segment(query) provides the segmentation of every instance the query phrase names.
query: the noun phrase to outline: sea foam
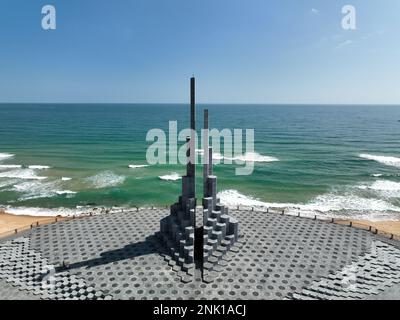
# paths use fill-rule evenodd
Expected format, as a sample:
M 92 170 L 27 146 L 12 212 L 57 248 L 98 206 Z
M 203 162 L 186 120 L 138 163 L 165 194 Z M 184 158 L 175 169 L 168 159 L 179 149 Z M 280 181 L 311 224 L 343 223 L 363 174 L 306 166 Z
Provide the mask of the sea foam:
M 77 192 L 69 190 L 64 190 L 60 191 L 57 191 L 55 192 L 59 195 L 72 195 L 77 193 Z
M 367 154 L 360 154 L 359 157 L 366 159 L 375 161 L 382 164 L 389 166 L 399 167 L 400 169 L 400 158 L 391 156 L 383 156 Z
M 150 166 L 148 165 L 136 165 L 132 164 L 132 165 L 127 166 L 132 169 L 143 168 Z
M 42 165 L 29 165 L 28 168 L 30 169 L 43 170 L 52 168 L 50 166 Z
M 91 177 L 86 178 L 86 181 L 90 183 L 93 187 L 98 189 L 102 188 L 113 187 L 121 184 L 125 181 L 125 177 L 123 176 L 117 175 L 111 171 L 105 171 Z
M 177 173 L 170 173 L 172 174 L 161 176 L 159 176 L 159 179 L 169 181 L 176 181 L 181 179 L 181 176 Z
M 14 154 L 6 153 L 0 153 L 0 161 L 11 158 L 15 156 Z
M 22 168 L 22 166 L 20 165 L 0 165 L 0 170 L 9 169 L 15 169 Z
M 363 185 L 359 186 L 359 188 L 364 190 L 368 190 L 375 193 L 379 196 L 383 198 L 400 198 L 400 183 L 387 180 L 377 180 L 371 185 Z
M 13 170 L 4 172 L 0 172 L 0 178 L 14 178 L 28 180 L 43 180 L 47 178 L 47 177 L 42 176 L 38 176 L 34 170 L 30 169 L 16 169 L 18 170 Z
M 271 156 L 268 156 L 262 155 L 258 153 L 252 152 L 248 152 L 250 153 L 246 153 L 243 155 L 238 156 L 231 158 L 236 161 L 251 162 L 275 162 L 279 161 L 279 159 Z
M 74 195 L 76 192 L 68 190 L 62 190 L 60 184 L 56 181 L 44 182 L 36 180 L 28 181 L 17 184 L 15 184 L 11 190 L 12 191 L 18 192 L 22 194 L 19 198 L 20 201 L 31 200 L 29 199 L 49 198 L 61 195 L 65 195 L 69 197 Z
M 263 163 L 271 162 L 275 162 L 279 161 L 279 159 L 275 157 L 263 155 L 260 154 L 255 152 L 249 152 L 242 155 L 241 155 L 230 157 L 225 156 L 218 153 L 213 154 L 213 159 L 221 161 L 222 160 L 234 161 L 241 162 L 261 162 L 259 163 L 265 162 Z
M 38 208 L 32 207 L 34 208 L 24 207 L 5 207 L 4 210 L 8 213 L 16 215 L 40 216 L 43 217 L 53 217 L 60 216 L 67 217 L 78 216 L 86 212 L 87 208 L 76 209 L 64 208 Z
M 277 203 L 265 202 L 251 196 L 245 195 L 236 190 L 225 190 L 218 194 L 222 204 L 231 207 L 241 206 L 250 207 L 284 209 L 289 213 L 296 213 L 300 212 L 307 215 L 321 214 L 328 217 L 337 217 L 358 219 L 381 220 L 394 219 L 399 219 L 400 215 L 400 208 L 383 199 L 370 198 L 366 198 L 351 192 L 346 192 L 343 194 L 329 193 L 318 196 L 306 203 Z
M 225 160 L 229 161 L 250 162 L 275 162 L 279 161 L 279 159 L 275 157 L 270 156 L 262 155 L 256 152 L 248 152 L 244 154 L 231 157 L 229 157 L 217 152 L 213 152 L 213 159 L 219 161 Z M 202 156 L 204 156 L 204 150 L 200 149 L 196 149 L 196 153 L 197 153 Z

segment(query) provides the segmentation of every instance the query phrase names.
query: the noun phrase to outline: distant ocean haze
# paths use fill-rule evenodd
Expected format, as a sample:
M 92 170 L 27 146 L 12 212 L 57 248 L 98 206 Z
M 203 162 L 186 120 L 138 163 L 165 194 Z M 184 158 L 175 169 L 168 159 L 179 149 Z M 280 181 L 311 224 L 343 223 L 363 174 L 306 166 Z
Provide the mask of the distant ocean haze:
M 218 177 L 218 187 L 222 202 L 230 205 L 269 206 L 326 215 L 376 219 L 400 219 L 400 121 L 400 106 L 326 106 L 252 105 L 198 105 L 197 127 L 202 128 L 202 109 L 209 108 L 210 128 L 255 129 L 255 153 L 238 157 L 243 161 L 254 161 L 254 173 L 250 176 L 235 176 L 236 163 L 216 165 L 214 169 Z M 150 143 L 146 141 L 146 133 L 153 128 L 161 128 L 167 132 L 169 120 L 178 120 L 178 130 L 187 128 L 189 123 L 189 105 L 176 105 L 138 104 L 132 105 L 92 104 L 1 104 L 0 110 L 0 205 L 16 213 L 41 214 L 47 212 L 71 214 L 83 206 L 136 206 L 165 205 L 173 203 L 180 193 L 180 178 L 186 173 L 183 165 L 147 165 L 146 150 Z M 198 165 L 198 198 L 201 198 L 202 168 Z M 214 154 L 215 158 L 223 159 L 223 155 Z

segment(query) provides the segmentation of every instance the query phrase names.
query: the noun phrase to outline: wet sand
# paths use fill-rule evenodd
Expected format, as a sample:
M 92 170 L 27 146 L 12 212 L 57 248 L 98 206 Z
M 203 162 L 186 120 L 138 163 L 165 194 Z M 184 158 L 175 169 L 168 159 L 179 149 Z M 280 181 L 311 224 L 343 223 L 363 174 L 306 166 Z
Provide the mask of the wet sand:
M 371 226 L 371 231 L 388 236 L 392 235 L 396 239 L 400 239 L 400 221 L 379 221 L 357 220 L 336 220 L 335 218 L 335 223 L 348 225 L 351 221 L 353 227 L 357 227 L 370 230 L 369 229 Z
M 3 212 L 5 211 L 0 211 L 0 238 L 14 233 L 17 228 L 18 232 L 29 229 L 31 225 L 37 225 L 38 222 L 39 225 L 51 223 L 54 223 L 56 219 L 53 217 L 46 217 L 30 216 L 24 215 L 18 216 L 20 215 L 14 215 Z M 58 221 L 64 218 L 57 218 Z

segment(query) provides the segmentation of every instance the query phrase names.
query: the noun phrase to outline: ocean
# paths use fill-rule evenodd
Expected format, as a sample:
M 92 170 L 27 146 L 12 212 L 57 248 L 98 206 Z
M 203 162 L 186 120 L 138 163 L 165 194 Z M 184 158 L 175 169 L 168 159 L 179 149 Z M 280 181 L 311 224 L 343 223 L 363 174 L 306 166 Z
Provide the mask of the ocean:
M 197 126 L 202 126 L 202 109 L 209 108 L 210 126 L 217 129 L 230 128 L 255 129 L 254 173 L 249 176 L 235 176 L 236 164 L 223 164 L 215 166 L 215 172 L 218 176 L 218 189 L 222 204 L 285 208 L 289 211 L 313 213 L 334 217 L 364 218 L 374 220 L 400 219 L 400 106 L 256 105 L 203 105 L 199 104 Z M 176 201 L 181 189 L 180 177 L 186 172 L 183 165 L 146 165 L 146 149 L 152 143 L 146 142 L 146 133 L 153 128 L 168 130 L 169 120 L 178 120 L 179 130 L 189 126 L 189 105 L 180 104 L 0 104 L 0 207 L 17 214 L 27 213 L 40 215 L 71 214 L 93 207 L 165 206 Z M 198 166 L 198 197 L 201 198 L 202 172 Z

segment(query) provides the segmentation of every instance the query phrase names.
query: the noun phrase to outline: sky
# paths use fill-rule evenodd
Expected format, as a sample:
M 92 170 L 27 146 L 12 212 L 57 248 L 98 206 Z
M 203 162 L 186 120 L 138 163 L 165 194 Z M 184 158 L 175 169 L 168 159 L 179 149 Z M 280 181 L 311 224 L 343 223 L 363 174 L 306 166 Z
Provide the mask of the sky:
M 197 79 L 197 96 L 200 103 L 333 104 L 400 104 L 400 1 L 396 0 L 217 0 L 28 0 L 0 0 L 0 102 L 165 103 L 187 103 L 189 93 L 189 78 L 194 74 Z M 41 8 L 48 3 L 56 8 L 56 30 L 43 30 Z M 352 4 L 356 10 L 356 30 L 343 30 L 342 25 L 342 6 Z

